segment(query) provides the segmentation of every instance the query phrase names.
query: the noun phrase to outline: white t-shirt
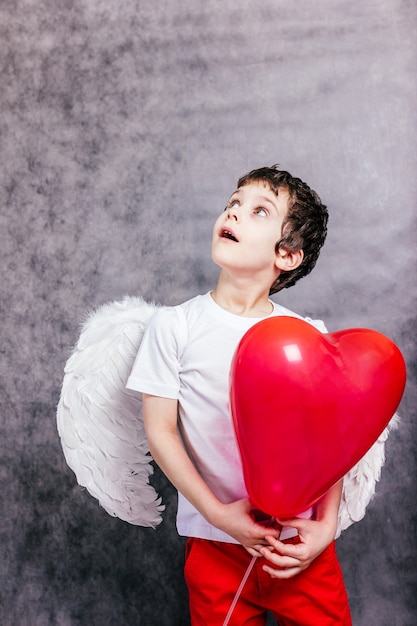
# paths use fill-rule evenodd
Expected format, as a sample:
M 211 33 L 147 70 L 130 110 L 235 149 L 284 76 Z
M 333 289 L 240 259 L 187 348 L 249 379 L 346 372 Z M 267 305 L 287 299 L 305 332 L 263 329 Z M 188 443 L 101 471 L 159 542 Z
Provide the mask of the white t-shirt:
M 247 496 L 237 442 L 235 436 L 229 403 L 229 372 L 232 358 L 239 342 L 248 329 L 262 319 L 244 317 L 230 313 L 216 304 L 211 293 L 196 297 L 180 305 L 158 309 L 149 322 L 127 384 L 127 388 L 149 394 L 178 400 L 179 406 L 178 428 L 184 445 L 195 466 L 209 487 L 222 502 L 229 503 Z M 180 493 L 178 499 L 177 528 L 180 535 L 237 543 L 233 538 L 210 524 Z M 274 309 L 270 316 L 283 315 L 301 318 L 296 314 L 273 302 Z M 327 332 L 322 322 L 306 319 L 322 332 Z M 292 530 L 286 529 L 282 539 L 297 533 Z M 311 517 L 312 509 L 301 515 Z

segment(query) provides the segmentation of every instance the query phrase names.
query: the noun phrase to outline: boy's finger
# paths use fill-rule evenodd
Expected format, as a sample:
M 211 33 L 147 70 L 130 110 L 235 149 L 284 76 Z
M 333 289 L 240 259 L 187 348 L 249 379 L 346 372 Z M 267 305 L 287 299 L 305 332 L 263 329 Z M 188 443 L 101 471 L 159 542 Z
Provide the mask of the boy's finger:
M 261 551 L 263 557 L 270 563 L 274 566 L 280 569 L 288 569 L 300 566 L 300 561 L 294 557 L 281 555 L 274 552 L 269 552 L 268 549 L 263 548 Z
M 295 558 L 299 558 L 304 549 L 304 545 L 300 543 L 300 544 L 285 543 L 280 541 L 276 539 L 270 535 L 267 535 L 266 538 L 269 543 L 275 550 L 275 551 L 281 555 Z
M 266 565 L 262 567 L 265 572 L 269 573 L 272 578 L 283 579 L 287 579 L 292 577 L 296 575 L 300 572 L 300 567 L 293 567 L 278 569 Z

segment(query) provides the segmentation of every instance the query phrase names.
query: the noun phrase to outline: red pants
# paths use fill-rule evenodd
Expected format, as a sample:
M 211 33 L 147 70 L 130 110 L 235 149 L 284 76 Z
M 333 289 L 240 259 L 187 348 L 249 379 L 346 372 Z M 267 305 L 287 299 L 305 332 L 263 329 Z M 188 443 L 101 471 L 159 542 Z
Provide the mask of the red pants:
M 280 626 L 352 626 L 350 612 L 341 570 L 333 543 L 304 571 L 292 578 L 284 580 L 274 579 L 261 569 L 266 560 L 258 558 L 243 589 L 229 622 L 229 626 L 264 626 L 266 622 L 266 611 L 270 610 Z M 189 591 L 191 619 L 193 626 L 222 626 L 238 588 L 252 558 L 243 546 L 191 538 L 187 544 L 185 571 L 185 576 Z

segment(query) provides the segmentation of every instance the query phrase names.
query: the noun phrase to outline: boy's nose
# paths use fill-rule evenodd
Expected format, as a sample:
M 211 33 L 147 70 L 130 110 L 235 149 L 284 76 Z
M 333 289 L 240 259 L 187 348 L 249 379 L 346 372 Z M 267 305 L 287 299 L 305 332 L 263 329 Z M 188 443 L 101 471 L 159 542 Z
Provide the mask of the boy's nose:
M 238 220 L 238 214 L 236 209 L 232 207 L 230 207 L 227 211 L 227 217 L 237 222 Z

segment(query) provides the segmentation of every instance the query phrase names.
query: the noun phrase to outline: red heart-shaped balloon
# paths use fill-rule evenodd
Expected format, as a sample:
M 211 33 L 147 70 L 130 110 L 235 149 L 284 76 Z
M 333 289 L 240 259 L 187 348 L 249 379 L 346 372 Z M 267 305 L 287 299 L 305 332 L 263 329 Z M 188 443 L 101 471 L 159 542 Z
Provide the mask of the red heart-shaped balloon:
M 313 504 L 357 463 L 377 439 L 397 409 L 405 387 L 406 372 L 404 360 L 399 350 L 391 340 L 376 331 L 358 328 L 323 334 L 302 319 L 283 316 L 269 318 L 254 325 L 241 340 L 232 362 L 230 398 L 235 429 L 242 460 L 245 483 L 254 508 L 281 519 L 293 517 Z

